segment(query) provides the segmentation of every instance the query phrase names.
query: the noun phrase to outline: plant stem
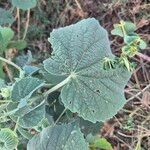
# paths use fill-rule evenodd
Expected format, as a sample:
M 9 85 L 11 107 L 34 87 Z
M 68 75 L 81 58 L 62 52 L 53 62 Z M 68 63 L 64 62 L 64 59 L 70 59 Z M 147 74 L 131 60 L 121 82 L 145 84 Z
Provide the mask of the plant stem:
M 20 73 L 24 71 L 19 67 L 19 66 L 12 62 L 2 57 L 0 57 L 0 60 L 10 65 L 11 65 L 17 69 Z
M 18 126 L 19 118 L 18 116 L 14 129 L 15 134 L 16 133 Z
M 27 15 L 27 19 L 24 33 L 23 37 L 23 41 L 24 40 L 27 34 L 28 29 L 29 25 L 30 17 L 30 9 L 28 9 Z
M 17 18 L 18 22 L 17 26 L 18 34 L 18 39 L 20 39 L 20 10 L 21 9 L 17 8 Z
M 10 100 L 0 100 L 0 103 L 9 103 L 13 101 Z
M 17 108 L 13 110 L 8 112 L 2 116 L 0 118 L 1 119 L 9 116 L 13 114 L 20 109 Z
M 71 75 L 69 76 L 64 80 L 52 88 L 48 90 L 48 91 L 44 93 L 44 97 L 46 97 L 51 93 L 55 91 L 63 86 L 68 83 L 70 79 L 72 76 Z
M 123 34 L 124 38 L 126 34 L 126 32 L 124 26 L 124 20 L 123 22 L 121 19 L 120 24 Z
M 59 116 L 55 122 L 54 125 L 55 126 L 58 122 L 65 112 L 66 112 L 67 108 L 65 108 L 61 114 Z

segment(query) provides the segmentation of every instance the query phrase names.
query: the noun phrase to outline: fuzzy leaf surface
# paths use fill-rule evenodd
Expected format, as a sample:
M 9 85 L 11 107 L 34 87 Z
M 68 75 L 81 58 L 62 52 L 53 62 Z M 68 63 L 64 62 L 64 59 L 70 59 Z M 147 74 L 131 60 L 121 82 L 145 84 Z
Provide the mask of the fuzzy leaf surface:
M 29 112 L 19 119 L 19 120 L 18 124 L 23 127 L 26 128 L 30 128 L 36 126 L 45 116 L 45 105 L 44 103 L 40 105 L 35 108 L 31 109 Z
M 36 78 L 30 77 L 26 77 L 18 81 L 14 84 L 11 97 L 14 102 L 20 102 L 21 100 L 30 98 L 34 91 L 35 91 L 43 85 L 43 81 Z
M 27 10 L 35 7 L 37 3 L 37 0 L 12 0 L 12 5 L 15 7 L 17 7 L 24 10 Z
M 68 26 L 63 28 L 56 29 L 51 33 L 49 41 L 51 42 L 53 49 L 52 57 L 44 61 L 44 67 L 48 72 L 52 74 L 59 75 L 71 76 L 70 81 L 62 88 L 61 95 L 62 101 L 64 104 L 64 106 L 73 112 L 77 112 L 79 116 L 94 123 L 97 121 L 104 121 L 114 116 L 120 108 L 122 108 L 125 103 L 124 88 L 127 82 L 130 77 L 130 73 L 126 69 L 122 67 L 116 67 L 116 69 L 104 70 L 103 67 L 103 61 L 105 57 L 113 58 L 114 56 L 111 52 L 110 45 L 107 32 L 104 28 L 100 26 L 98 21 L 93 18 L 85 19 L 73 25 Z
M 27 146 L 27 150 L 88 150 L 88 145 L 85 141 L 83 135 L 77 126 L 73 124 L 66 124 L 62 125 L 57 125 L 53 127 L 49 127 L 44 129 L 40 134 L 33 137 L 29 142 Z
M 10 11 L 8 11 L 4 9 L 0 8 L 0 25 L 4 25 L 10 23 L 8 24 L 12 24 L 15 20 Z

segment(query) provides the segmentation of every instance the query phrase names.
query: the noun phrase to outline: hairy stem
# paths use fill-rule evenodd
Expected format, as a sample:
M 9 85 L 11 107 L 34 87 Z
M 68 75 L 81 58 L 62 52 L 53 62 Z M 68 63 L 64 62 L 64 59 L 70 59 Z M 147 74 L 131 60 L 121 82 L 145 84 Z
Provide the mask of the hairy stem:
M 46 92 L 44 93 L 44 97 L 46 97 L 51 93 L 55 91 L 63 86 L 68 83 L 71 77 L 71 75 L 64 80 L 55 86 L 50 89 Z
M 2 57 L 0 57 L 0 60 L 8 64 L 13 66 L 14 67 L 21 73 L 24 71 L 19 67 L 19 66 L 12 62 Z

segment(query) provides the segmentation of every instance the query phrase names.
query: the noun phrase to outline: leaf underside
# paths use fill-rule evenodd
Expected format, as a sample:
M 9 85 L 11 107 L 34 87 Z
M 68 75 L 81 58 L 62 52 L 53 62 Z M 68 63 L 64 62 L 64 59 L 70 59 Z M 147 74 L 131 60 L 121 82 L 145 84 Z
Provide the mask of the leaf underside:
M 88 149 L 88 145 L 85 141 L 83 137 L 83 135 L 77 126 L 73 123 L 71 124 L 57 125 L 53 127 L 49 127 L 43 130 L 40 134 L 33 137 L 29 142 L 27 146 L 27 150 L 86 150 Z
M 61 95 L 62 101 L 64 104 L 64 106 L 73 112 L 77 112 L 79 116 L 94 123 L 97 121 L 104 121 L 114 116 L 121 107 L 125 104 L 124 89 L 125 86 L 130 77 L 130 73 L 126 69 L 122 67 L 118 67 L 115 69 L 103 70 L 103 59 L 106 57 L 113 58 L 114 56 L 111 52 L 107 31 L 99 25 L 99 22 L 93 18 L 85 19 L 73 25 L 68 26 L 63 28 L 56 29 L 51 33 L 49 41 L 51 42 L 53 49 L 52 57 L 44 61 L 44 68 L 50 73 L 56 75 L 65 75 L 69 76 L 74 74 L 70 81 L 62 88 Z

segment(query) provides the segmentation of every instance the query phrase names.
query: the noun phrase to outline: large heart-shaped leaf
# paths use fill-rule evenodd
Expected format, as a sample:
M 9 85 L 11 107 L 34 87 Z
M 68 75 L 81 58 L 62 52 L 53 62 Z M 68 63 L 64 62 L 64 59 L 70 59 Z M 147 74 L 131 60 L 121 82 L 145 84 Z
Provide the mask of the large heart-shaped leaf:
M 35 7 L 37 3 L 37 0 L 12 0 L 13 7 L 14 6 L 24 10 L 30 9 Z
M 9 23 L 10 24 L 14 22 L 15 20 L 10 11 L 8 11 L 4 9 L 0 8 L 0 25 L 4 25 Z
M 88 150 L 88 145 L 85 141 L 83 137 L 83 135 L 77 126 L 73 124 L 57 125 L 53 127 L 49 127 L 45 129 L 38 135 L 33 137 L 29 142 L 27 146 L 27 150 Z
M 62 88 L 61 97 L 65 107 L 73 112 L 77 112 L 79 116 L 83 117 L 84 119 L 95 123 L 97 121 L 104 121 L 109 118 L 115 115 L 120 108 L 125 104 L 124 89 L 127 82 L 130 77 L 130 73 L 126 69 L 122 67 L 116 67 L 116 69 L 104 70 L 103 67 L 103 59 L 106 57 L 112 58 L 115 56 L 111 53 L 110 44 L 108 38 L 107 31 L 99 25 L 99 22 L 93 18 L 85 19 L 81 21 L 76 24 L 55 30 L 51 33 L 49 41 L 50 41 L 54 50 L 52 57 L 44 61 L 44 66 L 47 71 L 53 74 L 58 75 L 68 75 L 70 78 L 69 82 Z
M 30 98 L 34 91 L 35 91 L 42 86 L 43 86 L 43 81 L 36 78 L 30 77 L 26 77 L 16 82 L 13 87 L 11 97 L 14 102 L 19 102 L 24 101 L 25 98 L 26 100 Z

